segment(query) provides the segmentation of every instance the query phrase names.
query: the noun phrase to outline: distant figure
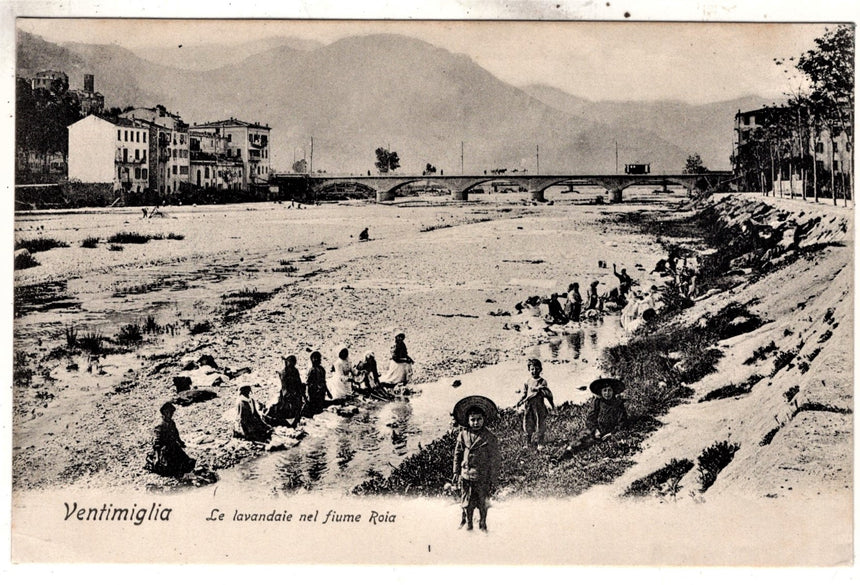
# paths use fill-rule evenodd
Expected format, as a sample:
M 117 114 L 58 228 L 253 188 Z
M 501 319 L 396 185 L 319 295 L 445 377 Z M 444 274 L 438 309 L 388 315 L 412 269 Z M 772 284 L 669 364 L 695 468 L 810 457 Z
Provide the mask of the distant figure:
M 600 302 L 599 295 L 597 289 L 600 281 L 594 280 L 591 284 L 587 294 L 587 301 L 586 310 L 597 310 L 599 306 Z
M 497 485 L 501 463 L 501 456 L 497 437 L 485 427 L 498 420 L 498 409 L 492 401 L 482 396 L 470 396 L 460 400 L 454 407 L 453 415 L 458 425 L 462 428 L 457 437 L 454 453 L 452 483 L 458 485 L 461 493 L 461 505 L 462 511 L 460 527 L 466 526 L 468 530 L 472 530 L 474 510 L 479 510 L 479 530 L 487 531 L 487 515 L 489 500 Z
M 325 369 L 322 366 L 322 357 L 320 351 L 315 351 L 310 355 L 311 367 L 308 371 L 306 378 L 307 393 L 308 401 L 307 406 L 310 414 L 315 414 L 321 412 L 325 405 L 325 400 L 327 396 L 330 400 L 332 396 L 327 386 Z
M 545 380 L 541 377 L 542 365 L 540 360 L 533 358 L 528 360 L 527 365 L 530 374 L 521 391 L 523 397 L 517 402 L 517 407 L 521 409 L 526 445 L 531 445 L 533 436 L 537 445 L 543 444 L 546 428 L 546 419 L 548 414 L 547 403 L 550 410 L 555 410 L 553 396 Z
M 628 294 L 632 285 L 633 281 L 632 277 L 627 274 L 626 268 L 622 268 L 621 272 L 619 273 L 616 268 L 616 266 L 613 262 L 613 272 L 615 276 L 619 279 L 619 289 L 621 296 L 626 297 Z
M 333 375 L 330 389 L 330 394 L 333 401 L 341 401 L 352 393 L 353 375 L 353 369 L 349 361 L 349 353 L 347 348 L 342 348 L 338 354 L 338 358 L 332 367 Z
M 376 361 L 373 353 L 368 352 L 363 359 L 355 367 L 357 374 L 354 382 L 359 390 L 365 390 L 369 392 L 376 390 L 380 387 L 380 380 Z
M 567 319 L 572 322 L 579 322 L 582 308 L 582 298 L 579 289 L 578 283 L 573 283 L 569 285 L 568 294 L 568 298 L 565 306 Z
M 160 475 L 170 477 L 179 477 L 192 471 L 196 464 L 196 460 L 188 456 L 184 450 L 185 445 L 180 437 L 173 418 L 176 408 L 170 401 L 161 406 L 160 411 L 162 418 L 161 423 L 155 427 L 153 436 L 152 449 L 146 458 L 145 469 Z
M 552 293 L 551 297 L 548 304 L 549 317 L 553 324 L 563 324 L 567 322 L 567 320 L 559 300 L 558 299 L 558 293 Z
M 359 241 L 368 241 L 369 239 L 369 228 L 366 227 L 360 232 L 359 237 Z
M 142 213 L 142 219 L 146 219 L 148 216 L 148 212 L 146 208 L 143 208 L 141 209 Z
M 411 378 L 413 361 L 409 356 L 405 342 L 405 333 L 400 332 L 396 336 L 388 371 L 380 379 L 380 383 L 384 386 L 392 387 L 401 384 L 407 384 Z
M 305 387 L 301 380 L 299 372 L 296 367 L 297 361 L 295 354 L 284 358 L 284 369 L 278 373 L 281 384 L 281 388 L 277 402 L 269 407 L 263 417 L 267 424 L 275 426 L 283 425 L 296 428 L 300 420 L 303 407 L 306 400 L 304 394 Z
M 267 442 L 270 439 L 272 430 L 263 420 L 259 412 L 256 402 L 250 395 L 252 390 L 250 386 L 242 386 L 239 390 L 239 397 L 237 401 L 237 409 L 236 418 L 234 426 L 234 437 L 241 438 L 251 441 Z

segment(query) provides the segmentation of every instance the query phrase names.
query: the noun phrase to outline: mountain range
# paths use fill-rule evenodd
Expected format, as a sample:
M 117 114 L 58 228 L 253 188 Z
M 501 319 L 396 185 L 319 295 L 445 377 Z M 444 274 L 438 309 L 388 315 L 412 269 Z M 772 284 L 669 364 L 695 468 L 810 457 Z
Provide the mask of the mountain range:
M 25 77 L 43 69 L 60 69 L 69 75 L 71 88 L 82 87 L 83 73 L 92 73 L 108 107 L 163 105 L 191 124 L 233 117 L 271 126 L 272 168 L 286 172 L 296 158 L 309 157 L 311 136 L 314 144 L 313 169 L 336 173 L 362 173 L 373 168 L 375 148 L 382 146 L 398 152 L 404 173 L 419 173 L 427 163 L 449 173 L 475 173 L 500 168 L 545 172 L 614 172 L 617 144 L 619 162 L 651 162 L 653 172 L 680 172 L 687 155 L 698 151 L 707 167 L 717 170 L 728 169 L 732 145 L 733 119 L 736 111 L 760 107 L 765 101 L 757 96 L 703 105 L 664 101 L 646 102 L 591 102 L 545 84 L 520 88 L 501 81 L 467 57 L 412 38 L 396 35 L 374 35 L 345 38 L 327 45 L 287 38 L 266 39 L 233 47 L 217 45 L 131 50 L 115 45 L 57 44 L 18 30 L 17 47 L 17 73 Z

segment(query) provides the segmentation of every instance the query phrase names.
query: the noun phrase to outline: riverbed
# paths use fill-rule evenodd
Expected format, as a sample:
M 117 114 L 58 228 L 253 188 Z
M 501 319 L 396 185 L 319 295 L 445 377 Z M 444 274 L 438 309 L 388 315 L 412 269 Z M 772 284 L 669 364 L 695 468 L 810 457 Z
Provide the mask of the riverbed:
M 157 421 L 158 406 L 175 395 L 171 379 L 204 354 L 212 357 L 221 371 L 244 372 L 209 388 L 217 397 L 178 409 L 175 420 L 191 455 L 219 470 L 219 490 L 276 493 L 309 490 L 348 491 L 372 473 L 383 473 L 450 428 L 453 402 L 470 393 L 487 394 L 503 407 L 512 406 L 527 375 L 525 359 L 539 356 L 557 402 L 586 400 L 585 385 L 599 374 L 599 353 L 624 335 L 614 316 L 559 332 L 546 332 L 537 319 L 517 313 L 514 305 L 530 296 L 564 292 L 570 282 L 599 281 L 603 292 L 616 285 L 613 262 L 647 286 L 649 270 L 664 253 L 660 244 L 619 219 L 619 214 L 664 207 L 676 195 L 656 195 L 645 189 L 625 191 L 626 203 L 611 206 L 590 204 L 596 193 L 550 193 L 551 204 L 534 205 L 520 194 L 476 196 L 465 204 L 440 197 L 398 200 L 393 206 L 354 201 L 301 208 L 276 203 L 163 208 L 164 216 L 144 219 L 139 210 L 122 209 L 22 214 L 16 217 L 16 238 L 52 237 L 70 245 L 35 254 L 41 266 L 16 272 L 15 349 L 33 372 L 31 383 L 15 386 L 13 468 L 15 488 L 62 486 L 121 486 L 146 489 L 159 481 L 141 469 L 150 431 Z M 277 392 L 281 355 L 296 354 L 304 376 L 310 351 L 320 350 L 328 368 L 342 346 L 350 349 L 353 362 L 372 350 L 383 368 L 395 333 L 402 330 L 417 367 L 408 394 L 392 402 L 355 401 L 357 412 L 346 416 L 330 410 L 302 424 L 305 436 L 283 451 L 268 453 L 231 437 L 231 419 L 238 385 L 249 384 L 259 402 L 270 403 Z M 85 355 L 63 355 L 67 330 L 113 337 L 124 327 L 149 317 L 161 327 L 124 353 L 106 355 L 90 373 Z M 106 239 L 120 231 L 178 236 L 110 249 Z M 260 301 L 233 313 L 229 295 L 260 293 Z M 100 238 L 95 250 L 79 247 L 85 237 Z M 368 227 L 371 240 L 360 243 L 358 233 Z

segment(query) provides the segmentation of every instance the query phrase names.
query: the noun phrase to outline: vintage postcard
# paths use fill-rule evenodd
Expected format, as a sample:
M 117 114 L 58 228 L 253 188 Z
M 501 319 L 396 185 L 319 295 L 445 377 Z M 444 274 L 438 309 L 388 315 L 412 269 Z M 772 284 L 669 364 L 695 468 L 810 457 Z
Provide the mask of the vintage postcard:
M 19 17 L 15 22 L 14 307 L 12 326 L 11 558 L 15 562 L 255 564 L 846 567 L 853 563 L 854 70 L 855 28 L 851 23 L 144 19 Z

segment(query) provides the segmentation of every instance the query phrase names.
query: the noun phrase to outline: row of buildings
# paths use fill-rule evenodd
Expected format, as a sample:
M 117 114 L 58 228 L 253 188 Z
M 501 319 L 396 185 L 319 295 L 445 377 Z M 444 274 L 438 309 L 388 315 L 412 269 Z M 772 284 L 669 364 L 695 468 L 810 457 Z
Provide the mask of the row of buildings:
M 777 117 L 800 116 L 799 112 L 783 107 L 775 106 L 746 111 L 738 111 L 735 117 L 732 163 L 734 174 L 737 178 L 739 189 L 743 191 L 767 191 L 787 195 L 805 195 L 815 181 L 817 190 L 832 193 L 849 191 L 853 163 L 852 140 L 847 132 L 841 131 L 832 134 L 826 129 L 821 129 L 817 134 L 813 134 L 797 120 L 778 136 L 769 136 L 764 132 L 778 124 Z
M 86 183 L 112 183 L 114 191 L 137 193 L 149 191 L 161 194 L 179 193 L 188 188 L 230 189 L 247 191 L 267 186 L 270 171 L 269 142 L 270 127 L 233 118 L 190 126 L 160 105 L 153 108 L 136 108 L 124 112 L 117 117 L 91 114 L 69 126 L 68 178 Z

